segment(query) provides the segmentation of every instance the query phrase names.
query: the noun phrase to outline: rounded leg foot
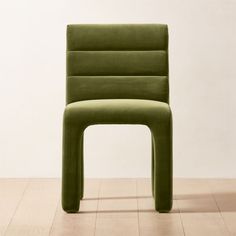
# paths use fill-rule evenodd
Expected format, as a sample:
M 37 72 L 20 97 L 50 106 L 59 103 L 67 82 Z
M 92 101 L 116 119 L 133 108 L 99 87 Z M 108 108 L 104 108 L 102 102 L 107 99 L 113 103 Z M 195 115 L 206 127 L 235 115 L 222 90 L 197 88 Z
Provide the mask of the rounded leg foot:
M 158 203 L 158 199 L 155 200 L 155 210 L 159 212 L 160 213 L 167 213 L 171 211 L 172 207 L 172 202 L 173 204 L 172 198 L 166 198 L 163 200 L 160 199 L 159 205 Z
M 70 213 L 77 213 L 79 210 L 80 205 L 80 201 L 78 201 L 76 206 L 68 206 L 67 204 L 62 202 L 62 207 L 65 212 Z

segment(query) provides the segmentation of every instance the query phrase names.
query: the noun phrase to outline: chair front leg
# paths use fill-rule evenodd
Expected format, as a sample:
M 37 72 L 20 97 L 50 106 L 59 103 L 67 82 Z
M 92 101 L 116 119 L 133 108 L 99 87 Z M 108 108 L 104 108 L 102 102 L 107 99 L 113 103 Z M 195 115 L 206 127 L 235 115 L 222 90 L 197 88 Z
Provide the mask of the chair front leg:
M 167 212 L 171 210 L 172 206 L 172 148 L 172 121 L 167 121 L 165 123 L 158 125 L 152 129 L 153 138 L 154 142 L 154 172 L 153 177 L 154 187 L 155 209 L 160 212 Z
M 62 206 L 65 211 L 69 213 L 74 213 L 79 210 L 80 202 L 82 191 L 82 174 L 81 172 L 82 168 L 81 166 L 83 162 L 82 158 L 83 158 L 82 154 L 81 147 L 83 143 L 83 130 L 78 127 L 70 124 L 64 123 L 63 128 L 63 155 L 62 178 Z
M 80 140 L 79 150 L 80 154 L 79 153 L 80 159 L 79 158 L 80 162 L 79 167 L 80 183 L 80 199 L 83 199 L 84 191 L 84 157 L 83 153 L 84 147 L 83 149 L 84 143 L 84 133 L 80 136 L 82 136 Z
M 151 137 L 151 156 L 152 154 L 151 159 L 151 181 L 152 193 L 153 198 L 154 196 L 154 177 L 155 173 L 153 172 L 155 172 L 154 167 L 154 138 L 152 134 Z

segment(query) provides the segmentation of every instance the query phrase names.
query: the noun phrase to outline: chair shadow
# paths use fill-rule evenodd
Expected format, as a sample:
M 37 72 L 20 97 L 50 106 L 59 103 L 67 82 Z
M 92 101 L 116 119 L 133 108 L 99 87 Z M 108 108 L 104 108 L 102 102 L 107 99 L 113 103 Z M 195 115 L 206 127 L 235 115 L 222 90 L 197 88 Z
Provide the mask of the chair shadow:
M 174 198 L 177 201 L 180 212 L 184 213 L 191 212 L 201 212 L 205 213 L 222 212 L 222 213 L 227 212 L 235 212 L 236 214 L 236 189 L 235 192 L 219 192 L 213 193 L 193 194 L 189 194 L 175 195 Z M 206 204 L 209 203 L 209 205 Z M 183 204 L 180 203 L 182 202 Z M 184 207 L 182 206 L 185 205 Z
M 92 198 L 85 198 L 82 200 L 115 200 L 130 199 L 141 199 L 150 198 L 154 198 L 151 196 L 118 196 L 116 197 L 108 197 Z
M 236 191 L 234 192 L 219 192 L 215 193 L 191 194 L 182 194 L 174 195 L 173 199 L 176 204 L 174 204 L 173 209 L 168 213 L 161 213 L 164 214 L 187 213 L 203 213 L 226 212 L 236 212 Z M 153 213 L 157 211 L 153 208 L 153 209 L 147 208 L 149 209 L 142 209 L 135 210 L 137 209 L 132 210 L 132 209 L 128 210 L 124 209 L 114 210 L 89 210 L 77 212 L 80 214 L 101 213 L 135 213 L 139 212 L 146 213 Z M 153 199 L 152 195 L 146 195 L 142 196 L 123 196 L 111 197 L 89 198 L 85 198 L 81 201 L 111 200 L 120 200 L 131 199 L 144 200 Z

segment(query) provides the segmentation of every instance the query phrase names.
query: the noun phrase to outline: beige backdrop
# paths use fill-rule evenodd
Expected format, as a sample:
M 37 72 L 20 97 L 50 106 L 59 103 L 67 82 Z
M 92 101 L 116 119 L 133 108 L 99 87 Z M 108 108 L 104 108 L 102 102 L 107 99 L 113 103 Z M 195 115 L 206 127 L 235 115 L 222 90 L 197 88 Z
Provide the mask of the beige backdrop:
M 64 107 L 65 89 L 65 43 L 66 23 L 165 23 L 169 24 L 170 43 L 170 74 L 171 104 L 174 116 L 174 176 L 191 177 L 236 177 L 235 167 L 236 163 L 236 92 L 236 0 L 131 0 L 40 0 L 5 1 L 1 0 L 0 9 L 0 80 L 0 106 L 1 110 L 0 121 L 0 177 L 56 177 L 61 175 L 61 149 L 62 115 Z M 85 144 L 85 171 L 87 177 L 138 177 L 150 175 L 150 134 L 147 128 L 140 126 L 93 126 L 86 131 Z

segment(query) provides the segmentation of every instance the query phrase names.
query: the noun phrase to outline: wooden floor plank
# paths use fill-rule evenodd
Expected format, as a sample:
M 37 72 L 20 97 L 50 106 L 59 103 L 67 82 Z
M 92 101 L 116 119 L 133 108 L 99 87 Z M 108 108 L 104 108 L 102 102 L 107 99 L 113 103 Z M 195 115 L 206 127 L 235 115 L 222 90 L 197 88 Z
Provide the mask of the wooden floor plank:
M 85 191 L 84 198 L 81 202 L 80 211 L 78 214 L 68 214 L 63 211 L 59 200 L 61 195 L 60 180 L 56 179 L 0 179 L 0 235 L 55 235 L 77 235 L 86 236 L 95 235 L 99 236 L 114 235 L 142 235 L 146 236 L 157 235 L 172 235 L 176 236 L 181 235 L 191 236 L 200 235 L 215 236 L 236 235 L 236 179 L 229 180 L 219 179 L 210 180 L 202 179 L 174 179 L 174 195 L 173 208 L 171 212 L 166 214 L 156 212 L 154 208 L 154 202 L 151 192 L 151 183 L 150 179 L 106 179 L 101 180 L 96 179 L 85 180 Z
M 130 235 L 134 236 L 139 235 L 138 226 L 137 202 L 136 195 L 136 179 L 104 179 L 102 182 L 99 197 L 98 209 L 96 225 L 96 236 L 100 236 L 113 235 L 115 236 Z
M 136 217 L 133 213 L 129 213 L 123 214 L 118 213 L 111 215 L 112 214 L 100 216 L 97 218 L 96 227 L 96 236 L 126 236 L 128 235 L 137 236 L 139 235 L 138 226 L 138 222 L 137 215 Z
M 175 236 L 184 235 L 180 215 L 175 201 L 174 200 L 172 211 L 166 214 L 163 213 L 161 214 L 155 211 L 154 200 L 152 196 L 151 189 L 151 183 L 150 179 L 137 179 L 137 193 L 138 205 L 139 223 L 139 227 L 140 235 L 147 236 L 163 235 L 170 236 Z
M 187 180 L 176 180 L 175 182 L 176 200 L 180 211 L 182 223 L 184 228 L 185 235 L 194 236 L 202 236 L 207 235 L 222 236 L 229 235 L 228 230 L 218 210 L 218 208 L 211 193 L 207 180 L 201 179 L 189 179 Z
M 62 209 L 61 204 L 59 204 L 57 210 L 52 227 L 51 234 L 49 235 L 60 236 L 65 236 L 69 235 L 71 236 L 75 235 L 86 236 L 91 236 L 95 234 L 96 213 L 97 209 L 98 201 L 98 196 L 100 184 L 100 179 L 86 179 L 84 186 L 85 187 L 84 192 L 84 199 L 80 203 L 80 209 L 79 213 L 75 214 L 69 214 L 65 213 Z
M 161 214 L 157 212 L 143 212 L 139 213 L 139 225 L 140 235 L 143 236 L 154 236 L 158 235 L 175 236 L 180 236 L 184 235 L 184 234 L 179 214 L 171 213 L 163 213 Z
M 4 235 L 7 228 L 23 196 L 23 195 L 28 183 L 28 179 L 0 179 L 0 235 Z
M 218 206 L 221 213 L 223 219 L 229 231 L 232 235 L 236 235 L 236 184 L 236 180 L 234 179 L 222 179 L 218 180 L 214 179 L 216 180 L 209 180 L 208 182 L 215 200 Z
M 127 198 L 136 197 L 136 179 L 127 179 L 123 178 L 125 179 L 102 179 L 100 193 L 99 198 L 101 199 L 112 198 L 114 197 L 115 199 L 122 198 L 122 197 Z
M 211 193 L 207 180 L 189 179 L 182 179 L 178 180 L 178 178 L 175 182 L 174 187 L 174 191 L 175 197 L 178 203 L 178 205 L 182 214 L 187 213 L 204 213 L 202 212 L 210 213 L 214 212 L 218 213 L 218 208 Z
M 30 236 L 39 235 L 48 235 L 50 230 L 55 213 L 59 198 L 60 194 L 60 187 L 58 179 L 49 179 L 45 180 L 39 179 L 32 179 L 29 184 L 20 203 L 14 216 L 10 224 L 7 229 L 6 234 L 11 236 L 18 235 L 32 235 Z
M 225 236 L 229 235 L 228 231 L 225 226 L 219 213 L 183 213 L 185 214 L 181 214 L 185 235 L 190 236 L 200 236 L 198 235 L 205 236 Z

